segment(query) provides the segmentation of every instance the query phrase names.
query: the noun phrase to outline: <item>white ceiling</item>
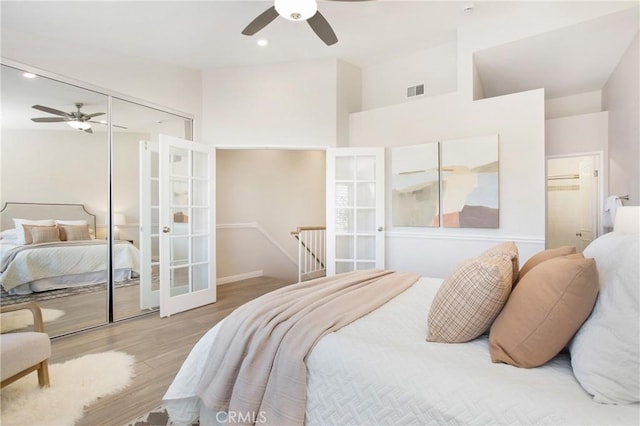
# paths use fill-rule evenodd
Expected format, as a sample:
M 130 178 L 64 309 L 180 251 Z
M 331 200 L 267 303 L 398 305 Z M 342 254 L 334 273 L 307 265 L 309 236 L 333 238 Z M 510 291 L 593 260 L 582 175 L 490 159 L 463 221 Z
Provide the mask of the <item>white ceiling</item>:
M 456 40 L 456 30 L 463 25 L 477 25 L 498 16 L 523 15 L 538 8 L 554 8 L 553 3 L 534 1 L 414 1 L 386 0 L 356 2 L 319 0 L 319 9 L 330 23 L 340 40 L 333 46 L 325 46 L 304 22 L 293 22 L 278 18 L 252 38 L 242 35 L 241 30 L 258 15 L 272 5 L 271 1 L 24 1 L 2 1 L 1 28 L 86 46 L 200 70 L 221 67 L 231 67 L 319 58 L 336 57 L 363 67 Z M 474 54 L 486 97 L 541 87 L 547 88 L 547 98 L 600 89 L 612 71 L 638 30 L 638 6 L 593 21 L 479 52 Z M 560 3 L 564 14 L 589 2 Z M 256 40 L 262 36 L 271 42 L 266 48 L 257 47 Z M 473 3 L 473 14 L 464 14 L 462 9 Z

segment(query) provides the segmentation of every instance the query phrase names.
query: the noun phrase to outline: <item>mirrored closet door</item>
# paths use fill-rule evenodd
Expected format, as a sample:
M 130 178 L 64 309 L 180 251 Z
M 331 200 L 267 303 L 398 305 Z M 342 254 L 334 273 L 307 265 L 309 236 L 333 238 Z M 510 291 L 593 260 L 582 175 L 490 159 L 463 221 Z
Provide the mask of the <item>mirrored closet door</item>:
M 3 266 L 0 275 L 2 305 L 34 301 L 44 308 L 45 326 L 51 337 L 106 323 L 108 319 L 107 305 L 108 259 L 106 221 L 108 210 L 109 148 L 107 120 L 108 97 L 103 94 L 2 65 L 2 130 L 0 142 L 0 251 Z M 11 322 L 3 316 L 3 326 Z
M 192 140 L 192 119 L 100 90 L 91 90 L 44 75 L 26 73 L 18 67 L 2 64 L 2 130 L 0 146 L 0 254 L 4 270 L 0 270 L 1 304 L 35 301 L 45 309 L 45 326 L 50 336 L 57 336 L 157 310 L 159 303 L 158 289 L 159 281 L 158 137 L 160 133 Z M 8 322 L 3 314 L 3 329 Z

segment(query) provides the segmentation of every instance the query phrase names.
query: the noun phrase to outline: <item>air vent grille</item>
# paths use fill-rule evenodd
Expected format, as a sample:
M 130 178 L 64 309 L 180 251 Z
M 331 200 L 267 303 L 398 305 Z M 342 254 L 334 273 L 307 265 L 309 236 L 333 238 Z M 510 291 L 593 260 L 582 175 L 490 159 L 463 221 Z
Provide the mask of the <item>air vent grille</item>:
M 420 85 L 412 86 L 407 88 L 407 97 L 411 97 L 415 96 L 424 95 L 424 84 L 418 84 Z

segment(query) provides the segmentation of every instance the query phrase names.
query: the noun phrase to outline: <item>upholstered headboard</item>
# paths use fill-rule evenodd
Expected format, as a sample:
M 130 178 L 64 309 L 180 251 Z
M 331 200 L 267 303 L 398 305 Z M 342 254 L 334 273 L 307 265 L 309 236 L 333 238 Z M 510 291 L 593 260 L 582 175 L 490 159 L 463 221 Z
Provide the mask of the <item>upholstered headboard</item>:
M 14 227 L 13 219 L 17 218 L 35 220 L 47 219 L 66 220 L 86 220 L 90 228 L 95 231 L 96 227 L 96 216 L 88 212 L 82 204 L 64 204 L 42 203 L 29 203 L 7 202 L 0 211 L 0 230 L 10 229 Z

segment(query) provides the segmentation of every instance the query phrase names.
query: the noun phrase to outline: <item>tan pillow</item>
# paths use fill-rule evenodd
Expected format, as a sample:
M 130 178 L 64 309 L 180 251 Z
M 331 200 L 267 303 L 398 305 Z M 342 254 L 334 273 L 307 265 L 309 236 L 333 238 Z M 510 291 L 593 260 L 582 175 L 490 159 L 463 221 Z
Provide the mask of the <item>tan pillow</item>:
M 59 225 L 60 233 L 60 239 L 63 241 L 88 240 L 91 239 L 88 225 Z
M 35 229 L 39 228 L 43 228 L 51 230 L 52 229 L 54 230 L 56 234 L 58 233 L 58 229 L 55 225 L 51 226 L 44 225 L 24 224 L 23 223 L 22 228 L 23 228 L 25 244 L 32 244 L 34 243 L 32 231 Z
M 563 246 L 557 248 L 549 249 L 539 252 L 526 261 L 520 270 L 518 280 L 519 280 L 528 272 L 534 267 L 543 262 L 550 259 L 563 256 L 574 254 L 576 253 L 576 246 Z
M 435 297 L 428 316 L 428 334 L 427 341 L 447 343 L 457 343 L 466 342 L 476 338 L 488 330 L 507 300 L 511 291 L 512 281 L 512 263 L 508 257 L 498 256 L 483 256 L 466 261 L 455 268 L 442 284 Z
M 490 331 L 490 353 L 493 362 L 502 362 L 519 367 L 530 368 L 542 365 L 559 353 L 567 344 L 590 314 L 596 301 L 599 286 L 595 260 L 585 259 L 574 255 L 570 257 L 560 257 L 548 260 L 528 272 L 513 291 L 503 310 L 493 324 Z
M 518 275 L 519 271 L 519 254 L 517 246 L 514 242 L 506 242 L 500 244 L 485 251 L 479 256 L 507 256 L 511 260 L 512 264 L 512 281 L 515 285 Z
M 34 226 L 30 228 L 30 237 L 33 244 L 45 243 L 52 242 L 60 241 L 59 235 L 59 231 L 57 226 Z

